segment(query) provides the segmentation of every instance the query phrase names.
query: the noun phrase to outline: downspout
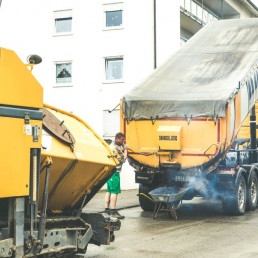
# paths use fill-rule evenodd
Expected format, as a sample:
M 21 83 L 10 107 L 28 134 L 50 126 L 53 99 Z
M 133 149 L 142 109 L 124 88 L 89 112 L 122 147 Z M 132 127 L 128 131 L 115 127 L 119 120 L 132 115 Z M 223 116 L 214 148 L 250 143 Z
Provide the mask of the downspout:
M 204 26 L 203 15 L 204 8 L 203 1 L 203 0 L 202 1 L 202 26 Z
M 153 30 L 154 34 L 154 69 L 158 68 L 157 67 L 157 46 L 156 42 L 157 44 L 156 39 L 156 0 L 153 0 L 153 18 L 154 22 L 153 20 L 154 32 Z
M 224 0 L 221 0 L 221 19 L 223 19 L 223 14 L 224 16 L 223 11 Z

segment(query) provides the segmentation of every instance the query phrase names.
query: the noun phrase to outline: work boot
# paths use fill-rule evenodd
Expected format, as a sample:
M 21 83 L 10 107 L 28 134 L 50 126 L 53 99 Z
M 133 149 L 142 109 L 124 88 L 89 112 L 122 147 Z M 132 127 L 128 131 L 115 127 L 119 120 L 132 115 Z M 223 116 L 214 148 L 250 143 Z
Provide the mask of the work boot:
M 109 208 L 105 208 L 104 214 L 105 213 L 109 215 L 110 215 L 110 209 Z
M 123 219 L 126 217 L 118 213 L 118 211 L 114 209 L 111 209 L 110 212 L 110 216 L 118 219 Z

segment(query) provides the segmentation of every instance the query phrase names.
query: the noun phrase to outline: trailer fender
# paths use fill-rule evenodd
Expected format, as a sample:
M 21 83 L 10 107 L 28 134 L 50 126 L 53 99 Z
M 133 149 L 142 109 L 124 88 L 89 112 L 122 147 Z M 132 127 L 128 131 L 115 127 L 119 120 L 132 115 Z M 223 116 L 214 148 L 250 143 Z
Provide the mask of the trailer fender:
M 258 176 L 258 166 L 256 165 L 252 165 L 250 168 L 248 175 L 248 182 L 247 180 L 248 184 L 250 181 L 251 176 L 252 178 L 252 173 L 253 173 L 257 174 L 255 175 Z
M 240 168 L 236 169 L 236 175 L 234 184 L 236 185 L 240 176 L 243 175 L 244 178 L 247 184 L 248 177 L 247 170 L 242 167 L 238 167 Z
M 258 169 L 257 165 L 252 165 L 250 169 L 250 171 L 248 171 L 247 191 L 247 203 L 246 210 L 252 211 L 256 209 L 257 203 L 258 194 L 257 177 Z
M 246 174 L 247 178 L 246 179 L 248 184 L 250 182 L 250 178 L 251 178 L 253 173 L 256 173 L 257 178 L 258 176 L 258 163 L 254 163 L 256 164 L 244 165 L 242 165 L 242 169 L 243 167 L 246 171 Z
M 256 176 L 258 176 L 258 163 L 254 163 L 256 164 L 244 165 L 240 166 L 246 170 L 247 178 L 247 182 L 250 182 L 250 179 L 252 175 L 252 173 L 256 173 Z

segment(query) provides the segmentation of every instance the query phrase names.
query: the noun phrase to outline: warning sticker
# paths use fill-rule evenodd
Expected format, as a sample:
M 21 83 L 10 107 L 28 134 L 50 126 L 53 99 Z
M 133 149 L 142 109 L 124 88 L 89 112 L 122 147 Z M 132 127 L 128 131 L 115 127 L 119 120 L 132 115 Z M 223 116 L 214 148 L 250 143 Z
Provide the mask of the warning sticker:
M 32 126 L 30 125 L 24 125 L 23 130 L 23 132 L 27 135 L 32 135 Z

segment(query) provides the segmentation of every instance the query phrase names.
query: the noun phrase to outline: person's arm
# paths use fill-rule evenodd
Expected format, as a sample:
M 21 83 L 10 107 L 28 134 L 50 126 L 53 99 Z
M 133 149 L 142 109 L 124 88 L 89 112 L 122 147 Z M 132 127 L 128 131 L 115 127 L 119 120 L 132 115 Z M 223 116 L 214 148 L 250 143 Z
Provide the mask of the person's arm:
M 124 151 L 123 156 L 124 154 L 124 159 L 126 160 L 128 153 L 129 146 L 126 144 L 124 146 Z

